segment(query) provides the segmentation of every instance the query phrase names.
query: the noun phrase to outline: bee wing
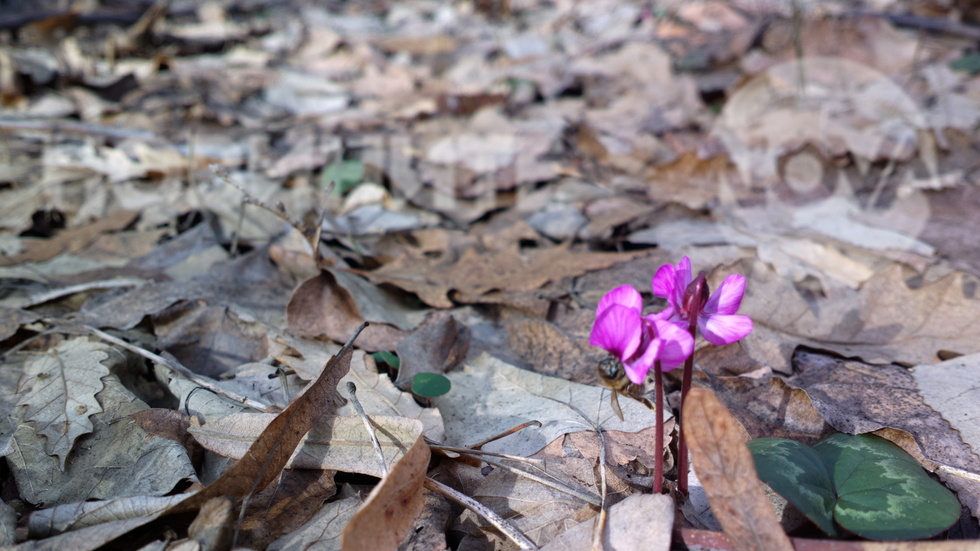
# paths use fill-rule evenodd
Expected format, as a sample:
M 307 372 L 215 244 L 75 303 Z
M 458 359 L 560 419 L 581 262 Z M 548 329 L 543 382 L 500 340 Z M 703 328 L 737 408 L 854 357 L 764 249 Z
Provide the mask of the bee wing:
M 610 389 L 610 404 L 612 408 L 617 415 L 621 422 L 625 420 L 618 399 L 618 392 L 614 390 Z

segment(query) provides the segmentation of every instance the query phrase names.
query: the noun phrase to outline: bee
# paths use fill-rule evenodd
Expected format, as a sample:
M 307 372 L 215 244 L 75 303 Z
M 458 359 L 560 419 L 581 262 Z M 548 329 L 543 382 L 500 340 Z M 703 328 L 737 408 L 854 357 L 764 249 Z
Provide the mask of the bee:
M 643 395 L 645 389 L 643 385 L 638 385 L 630 381 L 621 362 L 612 356 L 608 356 L 600 361 L 597 367 L 597 373 L 601 383 L 611 390 L 610 403 L 612 408 L 622 422 L 624 417 L 618 401 L 618 395 L 622 395 L 639 401 L 652 410 L 656 409 L 655 404 Z

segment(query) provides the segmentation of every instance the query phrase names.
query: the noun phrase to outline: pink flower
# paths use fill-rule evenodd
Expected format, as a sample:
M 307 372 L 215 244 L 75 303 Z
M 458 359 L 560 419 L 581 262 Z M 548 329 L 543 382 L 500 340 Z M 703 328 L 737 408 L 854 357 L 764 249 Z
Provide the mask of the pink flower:
M 691 262 L 686 256 L 676 266 L 668 264 L 660 267 L 654 277 L 652 283 L 654 295 L 668 300 L 669 306 L 661 313 L 668 321 L 689 323 L 692 318 L 696 318 L 701 334 L 711 343 L 719 346 L 733 343 L 747 336 L 753 329 L 753 321 L 747 316 L 736 314 L 745 291 L 746 280 L 743 276 L 736 274 L 729 275 L 714 293 L 708 297 L 708 288 L 703 271 L 695 281 L 692 277 Z
M 665 371 L 683 364 L 693 351 L 693 339 L 685 328 L 667 320 L 662 314 L 642 316 L 642 297 L 633 287 L 626 285 L 614 289 L 605 295 L 597 307 L 596 318 L 590 337 L 590 344 L 607 350 L 621 362 L 630 381 L 636 384 L 643 384 L 647 374 L 657 359 Z

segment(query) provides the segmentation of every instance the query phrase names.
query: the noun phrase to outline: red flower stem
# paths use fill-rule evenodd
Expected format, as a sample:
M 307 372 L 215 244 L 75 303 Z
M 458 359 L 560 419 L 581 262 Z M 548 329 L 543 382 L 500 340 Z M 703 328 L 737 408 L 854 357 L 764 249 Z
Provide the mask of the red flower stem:
M 664 419 L 663 412 L 664 406 L 662 372 L 660 361 L 656 360 L 654 363 L 655 375 L 655 385 L 656 411 L 655 452 L 656 454 L 654 480 L 652 489 L 654 494 L 662 494 L 664 475 L 663 455 L 664 447 Z
M 686 496 L 688 493 L 688 454 L 687 445 L 684 434 L 680 411 L 678 417 L 679 434 L 678 441 L 678 456 L 677 460 L 678 478 L 677 488 L 679 493 Z M 685 361 L 682 379 L 680 408 L 681 412 L 691 385 L 694 360 L 693 361 L 694 351 Z M 688 326 L 692 338 L 696 338 L 697 318 L 693 316 Z

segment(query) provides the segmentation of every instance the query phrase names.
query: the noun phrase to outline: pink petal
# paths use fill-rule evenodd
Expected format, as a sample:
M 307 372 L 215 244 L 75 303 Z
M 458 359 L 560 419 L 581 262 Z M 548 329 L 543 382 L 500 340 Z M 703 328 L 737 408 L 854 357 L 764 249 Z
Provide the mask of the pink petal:
M 664 371 L 669 371 L 683 364 L 692 353 L 694 348 L 694 340 L 687 329 L 678 323 L 665 321 L 654 320 L 657 330 L 659 339 L 664 343 L 660 355 L 661 364 Z
M 677 265 L 677 271 L 679 287 L 681 292 L 693 281 L 692 270 L 690 259 L 685 255 Z
M 742 276 L 738 274 L 730 274 L 711 296 L 704 308 L 704 312 L 708 314 L 714 314 L 731 315 L 737 312 L 744 294 L 746 285 L 746 279 Z
M 652 369 L 654 362 L 660 354 L 662 347 L 662 342 L 658 339 L 653 339 L 648 345 L 646 349 L 640 357 L 628 362 L 624 362 L 624 366 L 628 379 L 635 384 L 642 385 L 645 381 L 648 372 Z
M 675 282 L 675 274 L 676 268 L 671 264 L 660 266 L 653 278 L 652 283 L 653 294 L 658 297 L 669 299 L 674 296 Z
M 605 349 L 614 355 L 621 361 L 630 358 L 636 351 L 640 344 L 642 323 L 639 315 L 636 311 L 618 304 L 612 304 L 596 320 L 590 336 L 590 344 Z
M 629 285 L 625 285 L 616 288 L 608 292 L 601 300 L 597 307 L 596 313 L 597 317 L 601 315 L 603 311 L 613 304 L 617 304 L 636 311 L 637 315 L 642 312 L 642 296 L 636 289 Z
M 699 318 L 698 324 L 702 334 L 708 341 L 715 345 L 720 346 L 735 342 L 747 336 L 753 329 L 753 322 L 748 316 L 740 315 L 729 315 L 715 314 Z

